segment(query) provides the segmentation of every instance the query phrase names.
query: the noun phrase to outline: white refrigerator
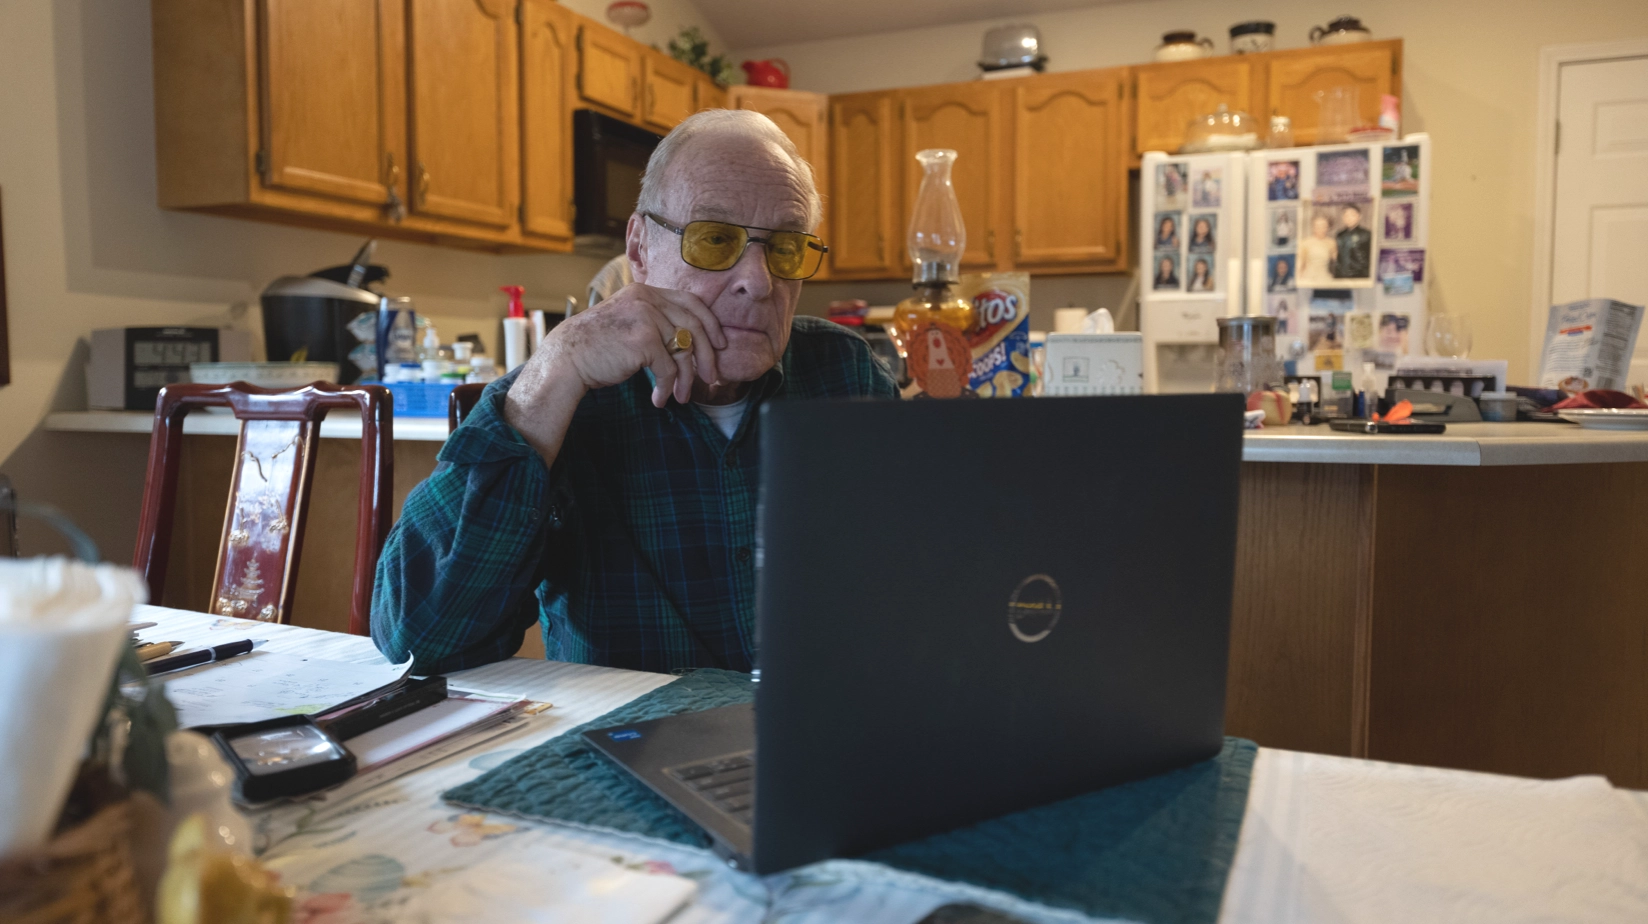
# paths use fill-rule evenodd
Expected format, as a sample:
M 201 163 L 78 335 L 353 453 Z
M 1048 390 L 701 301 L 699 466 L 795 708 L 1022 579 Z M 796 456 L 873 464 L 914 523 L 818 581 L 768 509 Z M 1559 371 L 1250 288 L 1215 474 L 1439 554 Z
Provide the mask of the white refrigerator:
M 1146 392 L 1206 391 L 1211 388 L 1217 360 L 1217 316 L 1261 313 L 1278 317 L 1278 351 L 1301 374 L 1337 367 L 1359 375 L 1363 362 L 1374 362 L 1381 380 L 1405 358 L 1424 353 L 1431 160 L 1430 138 L 1418 133 L 1397 141 L 1198 155 L 1145 154 L 1140 178 L 1140 328 L 1143 335 Z
M 1215 318 L 1240 311 L 1244 284 L 1247 178 L 1246 152 L 1171 156 L 1152 151 L 1143 157 L 1141 168 L 1139 316 L 1144 348 L 1143 371 L 1146 393 L 1210 391 L 1212 386 L 1217 337 Z
M 1373 362 L 1380 382 L 1406 358 L 1425 353 L 1432 150 L 1427 134 L 1413 134 L 1397 141 L 1257 151 L 1249 154 L 1247 202 L 1247 312 L 1278 317 L 1278 351 L 1302 373 L 1342 368 L 1360 379 L 1363 363 Z

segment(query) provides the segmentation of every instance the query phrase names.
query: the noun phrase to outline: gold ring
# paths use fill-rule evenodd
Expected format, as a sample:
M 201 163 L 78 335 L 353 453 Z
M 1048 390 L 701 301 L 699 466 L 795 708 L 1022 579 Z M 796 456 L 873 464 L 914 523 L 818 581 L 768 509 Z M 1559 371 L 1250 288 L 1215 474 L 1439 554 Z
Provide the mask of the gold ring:
M 693 343 L 692 335 L 689 330 L 678 328 L 672 338 L 666 342 L 670 354 L 677 354 L 691 350 Z

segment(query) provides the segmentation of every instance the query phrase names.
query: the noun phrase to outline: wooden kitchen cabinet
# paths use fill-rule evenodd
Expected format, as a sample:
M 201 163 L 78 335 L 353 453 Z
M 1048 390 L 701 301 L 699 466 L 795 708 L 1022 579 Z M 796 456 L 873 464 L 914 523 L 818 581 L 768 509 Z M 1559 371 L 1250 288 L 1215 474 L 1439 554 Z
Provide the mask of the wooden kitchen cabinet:
M 1286 115 L 1291 121 L 1297 145 L 1318 144 L 1320 113 L 1319 92 L 1341 85 L 1358 89 L 1359 124 L 1376 124 L 1380 111 L 1380 96 L 1401 94 L 1402 41 L 1398 39 L 1345 45 L 1321 46 L 1267 53 L 1135 66 L 1134 156 L 1154 149 L 1176 154 L 1183 143 L 1188 122 L 1213 111 L 1221 103 L 1253 115 L 1261 135 L 1268 131 L 1270 115 Z
M 502 227 L 515 223 L 518 182 L 518 150 L 515 0 L 408 0 L 408 60 L 409 145 L 413 174 L 412 209 L 417 213 Z
M 706 74 L 699 72 L 694 75 L 696 110 L 716 109 L 729 107 L 729 90 L 722 87 Z
M 642 65 L 643 82 L 641 120 L 645 127 L 664 134 L 696 111 L 695 69 L 660 53 L 648 50 L 643 56 Z
M 582 100 L 621 118 L 632 120 L 640 118 L 640 95 L 643 46 L 591 20 L 581 18 L 578 41 L 579 61 L 577 88 Z
M 260 82 L 262 174 L 264 184 L 271 188 L 317 194 L 372 205 L 388 204 L 399 165 L 405 164 L 399 118 L 403 67 L 400 44 L 402 6 L 394 0 L 345 0 L 320 6 L 303 0 L 268 0 L 258 6 L 260 48 L 264 63 L 264 79 Z M 380 50 L 378 55 L 357 53 L 364 36 Z
M 574 35 L 566 13 L 545 0 L 506 0 L 334 0 L 321 4 L 299 0 L 151 0 L 155 94 L 158 200 L 163 207 L 382 237 L 507 252 L 570 250 L 569 64 Z M 532 31 L 557 23 L 554 35 Z
M 521 0 L 520 46 L 521 174 L 521 227 L 523 234 L 570 245 L 573 237 L 573 203 L 571 86 L 576 67 L 575 44 L 576 24 L 572 13 L 552 0 Z
M 899 160 L 905 172 L 905 190 L 902 200 L 900 227 L 907 227 L 924 172 L 914 155 L 927 148 L 946 148 L 958 152 L 951 176 L 968 236 L 960 267 L 968 271 L 995 270 L 1005 252 L 1006 240 L 998 240 L 1004 209 L 1002 89 L 994 82 L 974 82 L 905 90 L 902 94 L 901 143 Z M 908 265 L 904 247 L 898 248 L 901 265 Z
M 829 162 L 831 166 L 828 188 L 830 218 L 826 240 L 830 247 L 829 270 L 832 279 L 868 279 L 891 278 L 899 274 L 904 250 L 901 201 L 902 167 L 899 157 L 898 93 L 891 91 L 830 96 Z
M 1212 112 L 1221 102 L 1231 109 L 1260 114 L 1253 107 L 1253 56 L 1232 56 L 1147 65 L 1134 68 L 1136 87 L 1136 109 L 1134 153 L 1142 155 L 1146 151 L 1177 152 L 1184 141 L 1187 127 L 1191 120 Z
M 1400 96 L 1401 40 L 1388 40 L 1272 53 L 1262 56 L 1266 70 L 1264 104 L 1253 113 L 1262 116 L 1267 123 L 1270 115 L 1285 115 L 1291 119 L 1296 145 L 1318 144 L 1320 133 L 1320 103 L 1317 94 L 1337 86 L 1350 86 L 1357 90 L 1358 124 L 1372 125 L 1377 123 L 1381 108 L 1381 96 L 1387 94 Z
M 1088 271 L 1125 268 L 1127 257 L 1125 243 L 1128 211 L 1126 91 L 1128 72 L 1127 68 L 1025 78 L 1004 83 L 1011 88 L 1013 158 L 1010 176 L 1013 230 L 1011 265 L 1017 269 L 1033 271 Z

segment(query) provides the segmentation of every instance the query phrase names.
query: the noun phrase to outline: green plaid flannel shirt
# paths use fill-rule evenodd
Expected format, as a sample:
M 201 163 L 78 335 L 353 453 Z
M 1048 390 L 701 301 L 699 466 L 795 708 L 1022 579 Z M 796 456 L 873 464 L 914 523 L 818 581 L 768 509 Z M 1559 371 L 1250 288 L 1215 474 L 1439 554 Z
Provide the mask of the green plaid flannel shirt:
M 762 400 L 897 396 L 896 385 L 860 336 L 828 321 L 802 316 L 794 319 L 790 344 L 780 363 L 754 384 L 751 403 L 731 441 L 698 408 L 673 402 L 661 410 L 650 403 L 651 379 L 645 372 L 620 385 L 592 391 L 581 401 L 555 463 L 549 468 L 503 417 L 503 397 L 514 375 L 495 382 L 440 451 L 436 471 L 410 493 L 380 558 L 372 607 L 371 634 L 378 648 L 395 663 L 415 653 L 420 671 L 452 671 L 506 658 L 518 650 L 531 623 L 540 622 L 549 659 L 663 672 L 706 666 L 748 671 L 754 660 L 755 533 L 759 468 L 758 408 Z

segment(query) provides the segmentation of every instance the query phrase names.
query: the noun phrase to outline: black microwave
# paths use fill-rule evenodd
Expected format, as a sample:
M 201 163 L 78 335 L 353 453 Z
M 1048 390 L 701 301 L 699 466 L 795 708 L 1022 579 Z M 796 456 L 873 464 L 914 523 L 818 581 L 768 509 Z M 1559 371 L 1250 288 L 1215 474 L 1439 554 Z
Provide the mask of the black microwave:
M 575 235 L 580 249 L 622 251 L 627 222 L 637 203 L 643 174 L 651 154 L 662 139 L 660 135 L 590 110 L 581 109 L 574 112 Z

